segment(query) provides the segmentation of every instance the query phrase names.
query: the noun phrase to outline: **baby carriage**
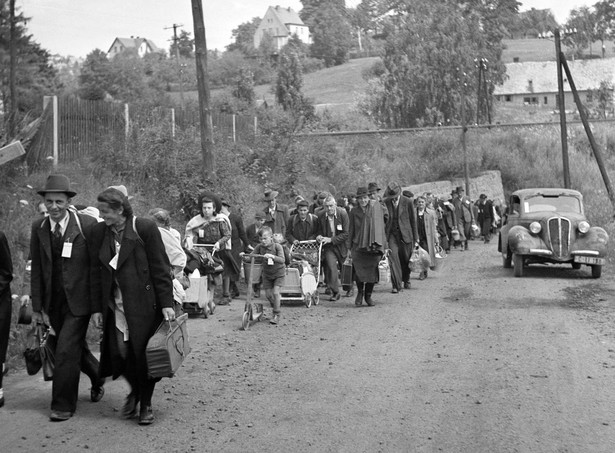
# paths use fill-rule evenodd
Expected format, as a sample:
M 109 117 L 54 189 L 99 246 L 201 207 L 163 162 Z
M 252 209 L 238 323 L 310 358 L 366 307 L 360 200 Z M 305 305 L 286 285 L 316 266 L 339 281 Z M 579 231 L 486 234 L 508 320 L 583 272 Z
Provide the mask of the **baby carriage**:
M 195 278 L 190 278 L 190 287 L 186 289 L 186 299 L 182 306 L 183 311 L 190 316 L 196 316 L 201 315 L 206 318 L 213 313 L 215 306 L 214 301 L 213 286 L 216 279 L 220 277 L 223 268 L 221 260 L 213 255 L 214 249 L 214 244 L 195 244 L 193 249 L 189 250 L 185 250 L 187 257 L 187 262 L 184 272 L 190 276 L 198 269 L 199 277 Z
M 290 250 L 291 260 L 291 264 L 287 267 L 284 281 L 280 291 L 282 302 L 293 301 L 303 302 L 308 309 L 312 304 L 319 305 L 319 294 L 317 290 L 318 277 L 320 273 L 321 253 L 322 244 L 314 239 L 293 244 Z

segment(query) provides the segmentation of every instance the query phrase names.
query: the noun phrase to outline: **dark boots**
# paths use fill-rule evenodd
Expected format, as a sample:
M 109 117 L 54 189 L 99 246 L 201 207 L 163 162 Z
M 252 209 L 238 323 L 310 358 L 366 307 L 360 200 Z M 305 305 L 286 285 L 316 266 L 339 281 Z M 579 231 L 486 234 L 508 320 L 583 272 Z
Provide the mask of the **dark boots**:
M 362 303 L 364 292 L 364 283 L 356 281 L 357 287 L 357 294 L 355 300 L 355 305 L 359 306 L 363 304 Z
M 368 306 L 374 306 L 375 304 L 371 297 L 372 295 L 373 290 L 374 286 L 374 283 L 365 283 L 364 297 L 365 301 Z

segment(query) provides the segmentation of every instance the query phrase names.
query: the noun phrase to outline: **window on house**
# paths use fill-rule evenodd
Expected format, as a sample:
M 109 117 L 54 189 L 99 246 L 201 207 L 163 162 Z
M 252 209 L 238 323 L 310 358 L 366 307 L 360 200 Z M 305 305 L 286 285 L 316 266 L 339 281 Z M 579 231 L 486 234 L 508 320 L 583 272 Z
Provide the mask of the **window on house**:
M 586 102 L 590 103 L 593 102 L 593 93 L 589 92 L 586 95 Z
M 547 105 L 548 103 L 548 97 L 546 96 L 544 96 L 544 105 Z
M 512 102 L 512 96 L 510 95 L 506 95 L 505 97 L 505 101 L 508 102 Z
M 538 103 L 538 98 L 536 97 L 532 97 L 531 100 L 531 104 L 533 104 L 537 105 L 539 102 Z

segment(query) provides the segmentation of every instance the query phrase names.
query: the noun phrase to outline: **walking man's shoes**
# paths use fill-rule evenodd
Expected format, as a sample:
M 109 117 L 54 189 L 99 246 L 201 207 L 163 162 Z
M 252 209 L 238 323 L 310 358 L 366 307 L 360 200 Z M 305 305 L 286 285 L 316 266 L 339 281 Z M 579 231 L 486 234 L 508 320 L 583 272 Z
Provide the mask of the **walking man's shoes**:
M 137 405 L 138 401 L 136 395 L 131 392 L 126 398 L 125 404 L 122 409 L 121 416 L 126 419 L 129 419 L 133 417 L 137 414 Z
M 90 393 L 91 401 L 94 402 L 99 402 L 102 398 L 103 397 L 105 392 L 104 388 L 104 384 L 102 384 L 98 385 L 92 386 Z
M 397 288 L 393 287 L 395 288 L 392 288 L 391 293 L 393 294 L 397 294 L 399 292 Z
M 331 301 L 335 301 L 339 300 L 341 296 L 339 292 L 337 292 L 332 294 L 329 300 Z
M 67 411 L 52 411 L 50 415 L 50 420 L 53 421 L 65 421 L 69 419 L 73 416 L 73 412 Z
M 404 289 L 410 289 L 411 287 L 411 285 L 409 281 L 405 281 L 403 285 Z

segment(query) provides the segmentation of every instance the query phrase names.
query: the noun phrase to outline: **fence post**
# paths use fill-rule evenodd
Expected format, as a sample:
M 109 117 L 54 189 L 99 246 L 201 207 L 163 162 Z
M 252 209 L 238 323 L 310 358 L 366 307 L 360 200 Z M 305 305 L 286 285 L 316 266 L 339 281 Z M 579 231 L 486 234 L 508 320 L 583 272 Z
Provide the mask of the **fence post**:
M 254 137 L 258 136 L 257 135 L 257 116 L 254 116 Z
M 124 105 L 125 129 L 125 149 L 126 153 L 128 151 L 129 133 L 130 124 L 129 123 L 129 106 L 126 102 Z
M 54 172 L 57 171 L 59 156 L 58 147 L 59 149 L 58 130 L 58 99 L 56 95 L 52 96 L 44 96 L 43 103 L 44 110 L 51 100 L 52 104 L 53 126 L 52 128 L 53 140 L 53 168 Z
M 175 109 L 173 108 L 171 108 L 171 137 L 174 138 L 175 138 Z
M 236 116 L 234 113 L 232 116 L 232 132 L 233 142 L 236 142 Z

